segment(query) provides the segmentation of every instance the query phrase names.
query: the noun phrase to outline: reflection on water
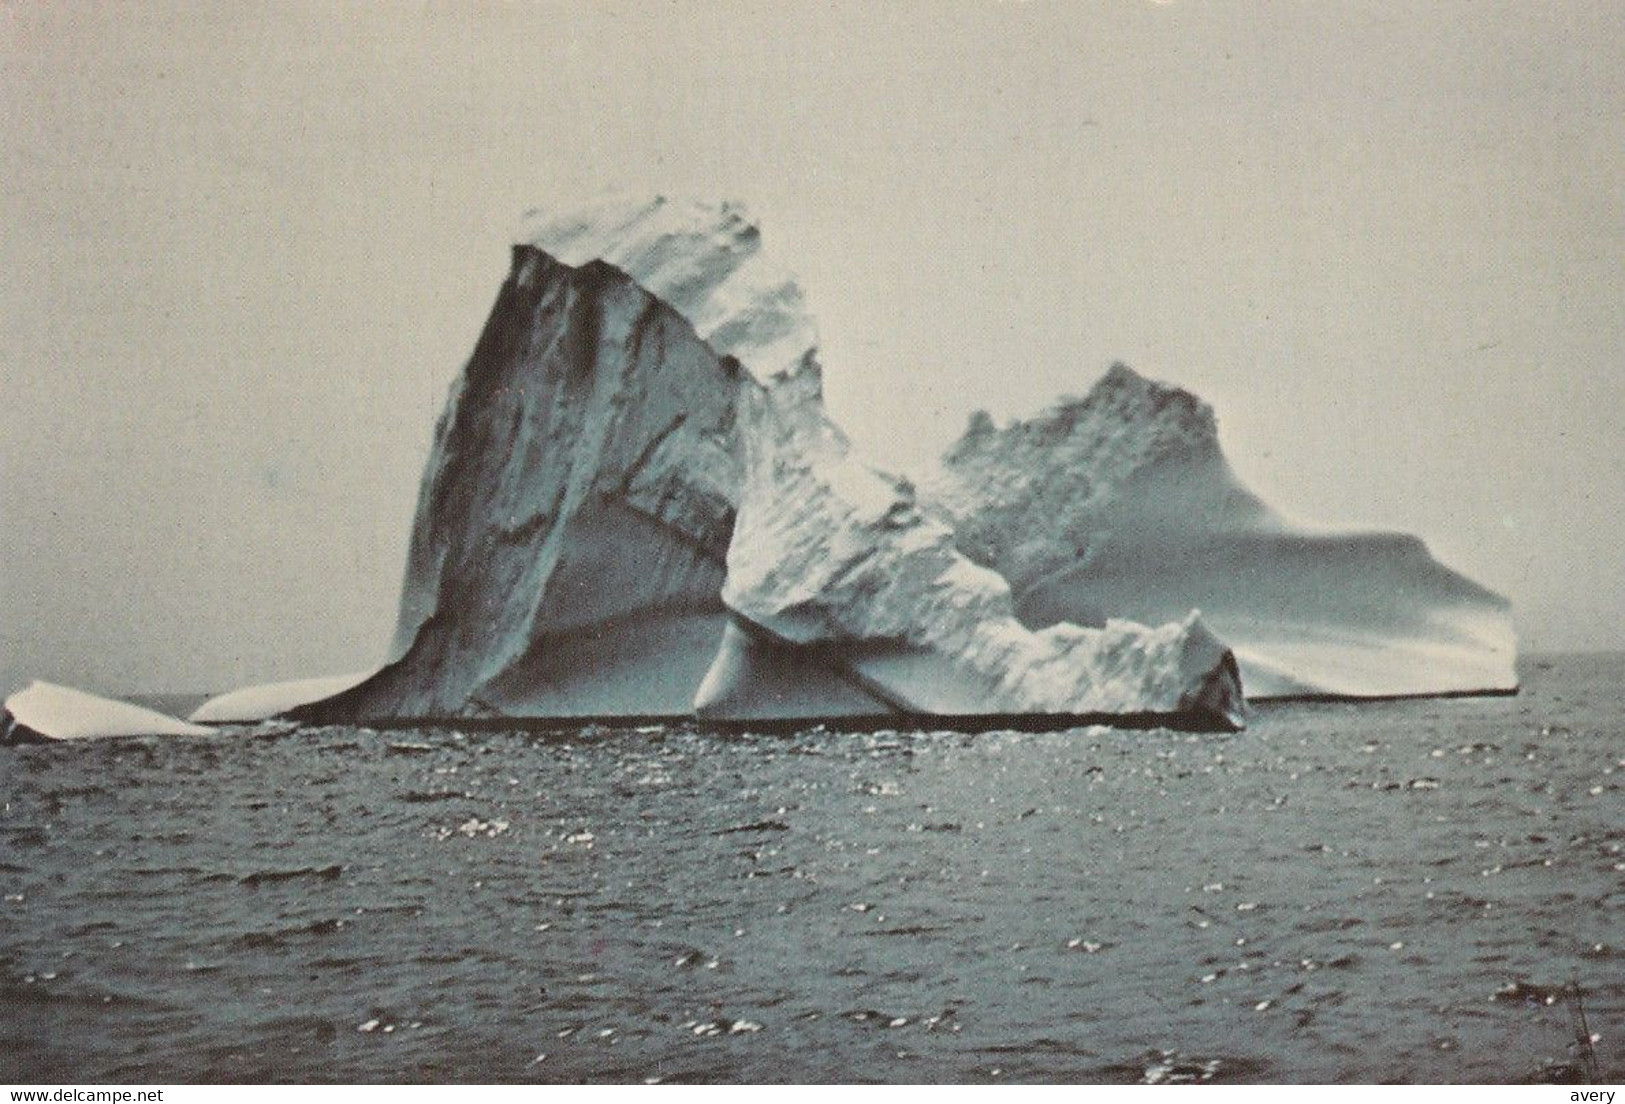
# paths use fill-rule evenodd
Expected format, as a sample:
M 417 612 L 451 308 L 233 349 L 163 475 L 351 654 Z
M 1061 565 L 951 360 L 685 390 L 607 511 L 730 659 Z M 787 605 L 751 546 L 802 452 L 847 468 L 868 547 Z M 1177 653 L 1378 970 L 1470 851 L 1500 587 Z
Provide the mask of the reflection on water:
M 1625 711 L 1625 659 L 1576 656 L 1533 669 L 1519 698 L 1265 707 L 1239 737 L 1092 729 L 1053 734 L 906 732 L 723 736 L 699 730 L 393 733 L 354 729 L 0 749 L 0 1043 L 20 1081 L 354 1080 L 1149 1081 L 1515 1080 L 1564 1077 L 1576 1063 L 1565 983 L 1579 980 L 1604 1077 L 1625 1074 Z

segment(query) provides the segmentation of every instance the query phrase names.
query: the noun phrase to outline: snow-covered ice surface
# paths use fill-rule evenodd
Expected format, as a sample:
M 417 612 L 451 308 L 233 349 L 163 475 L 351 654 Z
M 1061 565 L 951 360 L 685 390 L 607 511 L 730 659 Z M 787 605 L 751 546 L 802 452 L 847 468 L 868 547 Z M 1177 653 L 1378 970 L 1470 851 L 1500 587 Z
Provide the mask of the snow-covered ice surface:
M 128 736 L 213 735 L 215 730 L 148 709 L 48 682 L 37 680 L 5 699 L 0 743 L 34 740 L 73 740 Z
M 707 204 L 609 197 L 565 213 L 533 211 L 526 217 L 519 240 L 567 265 L 578 268 L 598 260 L 631 276 L 643 289 L 675 310 L 717 356 L 736 359 L 760 381 L 797 366 L 817 345 L 816 331 L 797 282 L 762 253 L 760 232 L 742 203 Z
M 1146 379 L 1116 364 L 1085 398 L 1065 400 L 1033 418 L 1000 428 L 980 413 L 936 469 L 921 473 L 921 501 L 954 526 L 960 551 L 1009 580 L 1022 621 L 1038 627 L 1064 618 L 1091 625 L 1113 615 L 1157 623 L 1197 607 L 1210 627 L 1235 650 L 1248 697 L 1315 695 L 1373 697 L 1515 690 L 1516 645 L 1507 601 L 1435 561 L 1418 538 L 1396 533 L 1319 531 L 1287 522 L 1241 484 L 1221 452 L 1212 408 L 1186 391 Z
M 191 713 L 188 719 L 193 722 L 214 724 L 231 723 L 252 723 L 274 718 L 298 707 L 330 697 L 352 688 L 371 676 L 375 672 L 369 671 L 285 681 L 241 688 L 210 698 Z
M 778 553 L 816 557 L 833 540 L 858 537 L 864 518 L 812 510 L 786 545 L 753 549 L 761 526 L 735 532 L 745 434 L 775 431 L 749 417 L 784 380 L 807 409 L 787 414 L 829 429 L 816 384 L 815 333 L 796 284 L 761 255 L 761 235 L 738 206 L 609 200 L 566 216 L 530 215 L 506 283 L 441 420 L 420 495 L 391 664 L 355 688 L 297 711 L 305 719 L 345 721 L 451 717 L 687 716 L 697 707 L 719 720 L 909 712 L 949 714 L 1028 712 L 1167 714 L 1187 704 L 1234 723 L 1233 660 L 1182 610 L 1158 631 L 1125 622 L 1099 632 L 1064 625 L 1032 633 L 1011 616 L 1008 588 L 991 572 L 954 553 L 946 526 L 917 518 L 910 534 L 887 532 L 888 481 L 854 461 L 821 466 L 835 497 L 860 509 L 879 504 L 876 564 L 906 569 L 905 579 L 882 604 L 836 586 L 819 596 L 827 608 L 852 601 L 834 641 L 780 640 L 747 612 L 765 580 L 727 585 L 743 616 L 731 619 L 720 598 L 731 555 L 743 571 Z M 756 517 L 769 517 L 768 499 L 798 493 L 788 480 L 775 486 L 772 465 L 756 473 Z M 930 543 L 936 573 L 921 579 L 907 542 Z M 777 446 L 773 466 L 797 467 L 792 451 Z M 849 526 L 844 533 L 815 531 L 824 524 Z M 782 627 L 791 610 L 766 619 Z

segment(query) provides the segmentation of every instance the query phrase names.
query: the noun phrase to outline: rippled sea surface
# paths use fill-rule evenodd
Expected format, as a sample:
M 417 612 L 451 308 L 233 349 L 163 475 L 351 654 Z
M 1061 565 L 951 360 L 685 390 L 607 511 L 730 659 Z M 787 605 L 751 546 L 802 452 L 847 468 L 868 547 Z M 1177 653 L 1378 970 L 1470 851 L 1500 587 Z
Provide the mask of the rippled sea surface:
M 523 732 L 381 731 L 347 728 L 0 749 L 0 1080 L 48 1082 L 241 1080 L 680 1081 L 1512 1081 L 1561 1078 L 1579 1069 L 1572 1006 L 1561 987 L 1578 980 L 1603 1077 L 1625 1077 L 1625 657 L 1586 655 L 1530 663 L 1518 698 L 1263 707 L 1237 737 L 1091 729 L 1049 734 L 914 732 L 721 735 L 700 730 Z

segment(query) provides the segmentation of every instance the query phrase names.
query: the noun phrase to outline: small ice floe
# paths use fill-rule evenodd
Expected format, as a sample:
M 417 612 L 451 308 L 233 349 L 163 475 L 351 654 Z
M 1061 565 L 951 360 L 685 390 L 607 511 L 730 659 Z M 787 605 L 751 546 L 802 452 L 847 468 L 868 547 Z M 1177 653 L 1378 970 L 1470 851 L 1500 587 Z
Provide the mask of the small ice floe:
M 6 698 L 0 720 L 0 744 L 143 736 L 208 736 L 216 734 L 216 730 L 148 709 L 51 683 L 36 680 L 20 691 Z
M 565 837 L 564 842 L 575 844 L 590 845 L 594 842 L 595 838 L 594 834 L 584 829 Z

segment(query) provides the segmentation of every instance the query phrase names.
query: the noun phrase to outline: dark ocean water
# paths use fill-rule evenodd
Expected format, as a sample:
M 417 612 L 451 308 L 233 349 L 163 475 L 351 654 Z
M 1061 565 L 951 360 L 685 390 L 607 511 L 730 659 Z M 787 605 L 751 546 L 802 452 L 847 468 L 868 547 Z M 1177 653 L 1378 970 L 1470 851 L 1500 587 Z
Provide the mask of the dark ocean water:
M 1532 662 L 1518 698 L 1265 707 L 1237 737 L 1092 729 L 1050 734 L 881 733 L 726 736 L 699 731 L 383 732 L 351 728 L 0 749 L 0 1080 L 30 1082 L 249 1080 L 680 1081 L 1514 1081 L 1560 1077 L 1577 1063 L 1570 1006 L 1555 989 L 1577 979 L 1604 1078 L 1625 1073 L 1625 656 L 1583 656 Z

